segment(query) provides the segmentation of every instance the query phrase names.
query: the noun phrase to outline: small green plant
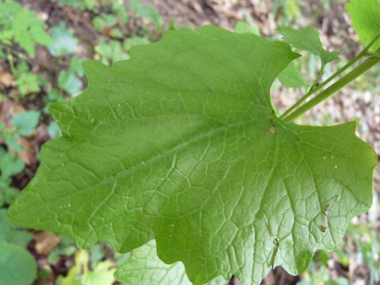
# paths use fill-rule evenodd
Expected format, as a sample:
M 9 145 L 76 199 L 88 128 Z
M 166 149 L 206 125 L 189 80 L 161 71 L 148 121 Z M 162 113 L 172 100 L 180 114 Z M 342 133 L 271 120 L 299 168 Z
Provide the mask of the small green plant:
M 97 2 L 101 2 L 100 1 L 94 0 L 59 0 L 59 2 L 63 5 L 69 5 L 76 9 L 83 10 L 97 11 L 96 4 Z
M 150 42 L 147 38 L 143 37 L 134 36 L 126 39 L 122 42 L 115 40 L 106 41 L 101 39 L 95 49 L 96 52 L 95 59 L 108 66 L 111 66 L 114 62 L 122 60 L 129 59 L 128 51 L 134 46 L 146 44 Z
M 54 40 L 55 41 L 48 45 L 48 49 L 50 53 L 54 56 L 61 56 L 74 53 L 77 46 L 78 41 L 66 27 L 66 25 L 63 21 L 59 25 L 52 28 L 52 36 Z
M 78 279 L 81 284 L 93 284 L 94 281 L 97 284 L 112 285 L 115 280 L 114 275 L 116 268 L 115 264 L 109 260 L 98 262 L 96 266 L 93 266 L 93 270 L 89 269 L 90 259 L 90 255 L 89 251 L 82 249 L 75 254 L 75 264 L 70 270 L 65 278 L 63 278 L 60 284 L 63 285 L 69 285 L 78 284 Z
M 14 68 L 13 62 L 13 58 L 10 54 L 8 57 L 11 70 L 13 74 L 16 78 L 16 84 L 22 98 L 29 94 L 33 94 L 41 91 L 41 87 L 47 85 L 47 81 L 39 74 L 34 73 L 29 71 L 29 67 L 27 63 L 23 61 Z
M 96 54 L 95 59 L 98 60 L 104 64 L 108 66 L 111 66 L 113 62 L 120 60 L 127 59 L 130 57 L 122 47 L 122 45 L 120 41 L 114 40 L 106 41 L 102 39 L 101 39 L 95 49 Z
M 12 198 L 13 200 L 16 190 L 9 186 L 11 182 L 11 176 L 12 176 L 20 172 L 24 169 L 25 165 L 22 159 L 16 154 L 24 150 L 22 145 L 17 140 L 22 136 L 27 136 L 34 131 L 38 123 L 40 112 L 36 111 L 26 111 L 16 115 L 12 120 L 10 127 L 6 127 L 4 123 L 0 122 L 0 139 L 3 139 L 9 151 L 0 146 L 0 183 L 1 181 L 0 190 L 4 199 L 4 202 L 10 204 Z
M 34 258 L 25 248 L 28 243 L 33 239 L 33 235 L 28 232 L 13 225 L 7 221 L 6 216 L 7 210 L 0 207 L 0 250 L 1 252 L 0 259 L 1 277 L 0 284 L 30 284 L 35 279 L 37 271 L 37 265 Z
M 380 268 L 380 260 L 378 254 L 380 251 L 380 238 L 376 229 L 379 223 L 374 223 L 371 227 L 367 225 L 359 224 L 353 224 L 349 226 L 347 231 L 347 235 L 341 248 L 337 253 L 342 257 L 342 249 L 345 249 L 347 251 L 346 256 L 352 256 L 356 253 L 357 258 L 356 261 L 356 265 L 365 264 L 368 268 L 369 273 L 366 279 L 369 285 L 374 285 L 380 281 L 380 273 L 378 269 Z M 352 252 L 354 251 L 347 246 L 349 242 L 353 243 L 357 249 L 356 252 Z
M 11 126 L 7 128 L 4 123 L 0 122 L 0 138 L 5 144 L 6 148 L 0 146 L 0 210 L 4 210 L 2 208 L 11 204 L 19 192 L 19 191 L 11 186 L 11 177 L 14 175 L 19 173 L 25 169 L 25 162 L 17 155 L 25 150 L 19 142 L 19 138 L 22 136 L 28 136 L 34 131 L 38 123 L 40 113 L 37 111 L 25 111 L 14 116 L 11 122 Z M 1 222 L 5 223 L 5 212 L 2 212 Z M 11 226 L 0 226 L 0 234 L 6 228 Z M 14 229 L 14 226 L 10 227 Z
M 81 79 L 84 75 L 84 71 L 82 66 L 81 63 L 83 61 L 75 57 L 73 57 L 70 62 L 69 69 L 60 71 L 58 78 L 58 86 L 72 96 L 75 96 L 79 94 L 82 90 L 83 84 L 81 80 Z
M 33 11 L 26 10 L 19 4 L 13 1 L 3 0 L 0 3 L 0 57 L 4 57 L 4 53 L 10 53 L 12 44 L 14 42 L 20 45 L 28 54 L 31 58 L 35 58 L 35 44 L 47 45 L 52 42 L 52 38 L 44 31 L 44 23 L 37 18 Z
M 125 252 L 133 250 L 135 255 L 116 271 L 117 279 L 128 284 L 148 284 L 157 276 L 163 276 L 157 284 L 178 283 L 205 284 L 220 276 L 227 280 L 234 274 L 245 284 L 258 284 L 271 268 L 281 265 L 292 275 L 307 270 L 316 249 L 331 250 L 341 241 L 352 218 L 367 211 L 372 203 L 372 175 L 377 163 L 377 156 L 370 146 L 355 135 L 356 122 L 349 122 L 335 126 L 316 127 L 292 124 L 293 120 L 332 95 L 380 62 L 380 6 L 376 0 L 354 0 L 347 7 L 360 38 L 367 46 L 361 53 L 323 82 L 320 77 L 326 65 L 338 58 L 339 53 L 324 50 L 315 29 L 295 30 L 287 27 L 279 29 L 286 42 L 269 41 L 251 33 L 234 33 L 212 26 L 192 31 L 169 31 L 158 43 L 131 48 L 130 59 L 113 63 L 112 68 L 96 62 L 85 62 L 84 67 L 89 83 L 88 87 L 80 96 L 51 105 L 50 112 L 62 131 L 62 136 L 45 144 L 42 151 L 42 163 L 35 177 L 10 206 L 8 216 L 17 225 L 63 233 L 74 238 L 79 247 L 88 247 L 99 241 L 107 241 L 116 251 Z M 318 76 L 310 85 L 303 98 L 283 114 L 276 114 L 269 94 L 272 83 L 283 72 L 293 73 L 297 66 L 285 71 L 299 55 L 292 48 L 312 53 L 320 59 L 322 67 Z M 136 270 L 144 270 L 144 274 L 131 274 Z M 374 22 L 367 21 L 362 17 L 379 20 Z
M 40 112 L 32 110 L 33 111 L 28 111 L 22 112 L 14 116 L 12 119 L 10 128 L 6 128 L 4 124 L 0 122 L 0 137 L 4 138 L 5 142 L 8 147 L 18 151 L 23 151 L 23 147 L 16 142 L 20 136 L 27 136 L 31 134 L 37 126 L 40 114 Z
M 16 82 L 22 98 L 23 97 L 28 94 L 39 92 L 41 86 L 45 86 L 47 83 L 40 75 L 30 72 L 27 62 L 27 57 L 24 52 L 25 51 L 31 59 L 35 57 L 35 44 L 47 45 L 50 44 L 54 41 L 44 30 L 45 24 L 37 18 L 33 11 L 26 10 L 19 4 L 13 1 L 0 1 L 0 58 L 7 58 L 11 71 L 16 78 Z M 20 58 L 23 60 L 15 67 L 13 62 L 14 57 Z M 18 52 L 13 46 L 17 43 L 22 49 Z
M 119 28 L 119 26 L 126 25 L 129 19 L 126 13 L 125 7 L 121 4 L 117 5 L 113 3 L 111 14 L 101 14 L 93 19 L 93 24 L 96 29 L 100 31 L 106 31 L 111 38 L 110 40 L 100 39 L 99 43 L 95 46 L 95 50 L 96 54 L 94 59 L 99 61 L 106 65 L 111 66 L 113 62 L 129 59 L 129 50 L 134 46 L 150 43 L 149 36 L 150 32 L 146 28 L 144 24 L 143 28 L 144 32 L 143 31 L 144 36 L 132 35 L 125 36 Z M 131 1 L 129 7 L 132 11 L 144 20 L 148 20 L 156 26 L 159 31 L 163 28 L 163 22 L 157 11 L 151 6 L 142 5 L 140 1 Z
M 110 13 L 102 13 L 95 17 L 92 22 L 95 29 L 99 31 L 106 32 L 111 38 L 115 38 L 122 39 L 124 38 L 123 32 L 121 31 L 120 26 L 124 26 L 128 23 L 129 19 L 127 11 L 122 3 L 114 1 L 112 4 L 112 8 Z

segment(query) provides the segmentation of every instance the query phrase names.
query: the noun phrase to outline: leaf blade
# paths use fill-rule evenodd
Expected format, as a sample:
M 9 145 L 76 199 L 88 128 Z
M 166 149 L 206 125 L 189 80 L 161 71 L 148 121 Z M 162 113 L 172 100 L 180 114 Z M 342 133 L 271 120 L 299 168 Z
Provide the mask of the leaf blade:
M 213 27 L 206 27 L 197 31 L 174 31 L 165 34 L 161 42 L 131 49 L 131 59 L 115 64 L 112 69 L 90 61 L 83 65 L 90 84 L 81 96 L 51 106 L 51 112 L 61 129 L 64 136 L 43 145 L 42 163 L 35 178 L 10 207 L 10 217 L 14 223 L 70 234 L 82 246 L 88 246 L 99 240 L 106 240 L 117 250 L 127 252 L 156 238 L 158 256 L 166 263 L 183 262 L 190 280 L 195 284 L 203 284 L 220 275 L 227 279 L 234 273 L 245 284 L 259 283 L 274 263 L 293 273 L 305 270 L 316 248 L 331 249 L 342 237 L 350 218 L 368 208 L 372 200 L 371 175 L 377 159 L 370 147 L 354 135 L 355 122 L 333 127 L 299 126 L 282 122 L 274 116 L 269 97 L 269 88 L 275 78 L 298 55 L 292 52 L 287 44 L 270 42 L 249 34 L 235 34 Z M 328 216 L 329 233 L 322 232 L 326 203 L 332 194 L 340 196 Z M 358 189 L 366 190 L 356 195 Z
M 372 0 L 364 1 L 358 0 L 354 0 L 347 4 L 345 9 L 349 12 L 352 22 L 352 24 L 359 36 L 360 41 L 367 45 L 373 40 L 380 34 L 380 6 L 377 0 Z M 371 47 L 371 50 L 376 51 L 380 46 L 380 39 Z
M 302 29 L 294 29 L 290 27 L 282 27 L 278 29 L 283 36 L 286 42 L 291 44 L 298 49 L 304 50 L 320 57 L 322 62 L 323 66 L 332 61 L 339 58 L 340 52 L 330 52 L 323 49 L 322 44 L 319 37 L 319 32 L 316 28 L 309 27 Z

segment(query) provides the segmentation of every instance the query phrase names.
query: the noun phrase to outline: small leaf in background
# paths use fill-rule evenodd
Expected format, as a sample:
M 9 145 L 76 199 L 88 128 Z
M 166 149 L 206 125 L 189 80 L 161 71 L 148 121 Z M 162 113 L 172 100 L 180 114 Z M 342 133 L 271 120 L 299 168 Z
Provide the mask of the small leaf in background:
M 105 252 L 104 251 L 103 245 L 99 243 L 97 243 L 90 247 L 90 257 L 91 263 L 93 268 L 97 266 L 100 261 L 104 256 Z
M 128 14 L 127 11 L 123 5 L 119 5 L 121 6 L 116 7 L 117 12 L 117 16 L 118 20 L 121 24 L 127 24 L 129 20 Z
M 51 104 L 58 102 L 63 100 L 63 97 L 60 92 L 56 89 L 51 89 L 45 97 L 43 98 L 44 102 L 44 106 L 43 111 L 44 113 L 48 113 L 50 111 L 48 111 Z
M 19 90 L 22 96 L 24 96 L 29 93 L 38 92 L 40 91 L 40 86 L 45 86 L 47 85 L 47 81 L 39 74 L 35 74 L 35 73 L 29 71 L 29 67 L 27 63 L 28 62 L 22 61 L 21 63 L 16 66 L 18 67 L 14 70 L 14 74 L 16 78 L 16 83 Z
M 240 33 L 250 33 L 255 34 L 259 36 L 260 36 L 260 31 L 258 25 L 252 26 L 246 22 L 240 21 L 239 20 L 236 24 L 235 28 L 235 32 Z
M 14 40 L 18 43 L 19 43 L 22 48 L 28 53 L 30 57 L 34 58 L 35 56 L 35 49 L 34 42 L 31 37 L 28 31 L 28 28 L 31 24 L 31 15 L 33 15 L 33 12 L 26 10 L 22 10 L 15 14 L 13 20 L 11 20 L 12 22 L 12 28 L 16 31 L 17 31 L 14 36 Z
M 63 5 L 69 5 L 76 9 L 83 10 L 84 8 L 85 7 L 83 2 L 82 1 L 72 0 L 59 0 L 60 4 Z
M 61 131 L 57 123 L 53 121 L 52 121 L 47 128 L 48 133 L 51 138 L 56 138 L 62 135 Z
M 70 70 L 63 70 L 59 72 L 58 80 L 58 84 L 59 88 L 63 89 L 73 97 L 79 95 L 82 90 L 83 83 L 82 82 L 76 75 L 75 73 Z
M 320 260 L 322 264 L 326 267 L 328 266 L 328 261 L 330 258 L 330 256 L 327 251 L 321 250 L 320 250 L 316 253 L 318 253 L 319 260 Z
M 69 271 L 66 277 L 62 280 L 61 285 L 74 285 L 78 284 L 93 285 L 112 285 L 115 280 L 114 276 L 115 268 L 115 264 L 109 260 L 106 260 L 98 264 L 93 271 L 89 271 L 89 252 L 86 250 L 79 250 L 75 255 L 75 263 L 73 267 Z
M 27 62 L 25 61 L 23 61 L 19 63 L 14 71 L 14 75 L 17 77 L 18 77 L 23 74 L 27 72 L 29 72 L 29 66 Z
M 43 280 L 44 280 L 44 281 L 48 279 L 52 272 L 51 270 L 43 269 L 38 272 L 38 276 Z M 56 283 L 54 284 L 58 284 L 60 283 Z
M 340 263 L 341 264 L 344 266 L 348 267 L 350 264 L 349 257 L 348 259 L 347 253 L 345 253 L 342 249 L 336 248 L 334 251 L 334 252 L 337 256 Z
M 149 44 L 151 42 L 146 37 L 142 37 L 134 36 L 129 38 L 128 38 L 124 40 L 123 45 L 124 49 L 128 51 L 134 46 Z
M 117 19 L 115 16 L 116 15 L 111 15 L 103 14 L 103 15 L 96 17 L 93 20 L 93 24 L 95 28 L 96 29 L 100 31 L 101 31 L 106 28 L 110 28 L 118 24 Z
M 60 56 L 74 53 L 77 46 L 77 44 L 78 40 L 67 30 L 65 22 L 61 22 L 59 26 L 56 26 L 52 28 L 52 36 L 54 40 L 54 43 L 47 46 L 48 49 L 50 53 L 54 56 Z
M 25 248 L 29 242 L 33 239 L 33 235 L 27 231 L 16 226 L 12 224 L 6 219 L 7 209 L 0 209 L 0 241 L 2 241 L 19 246 L 23 248 Z
M 38 124 L 40 113 L 41 112 L 37 111 L 31 110 L 32 111 L 27 111 L 19 113 L 12 118 L 12 122 L 11 122 L 13 127 L 17 128 L 19 134 L 25 136 L 29 135 L 30 133 L 34 131 Z
M 131 256 L 131 252 L 127 253 L 123 253 L 115 252 L 114 255 L 114 257 L 116 261 L 117 266 L 119 266 L 128 260 Z
M 20 138 L 20 135 L 12 130 L 6 130 L 5 132 L 0 135 L 3 137 L 4 137 L 7 147 L 20 152 L 24 151 L 24 147 L 18 143 L 18 139 Z
M 156 250 L 156 242 L 152 239 L 150 242 L 134 250 L 133 249 L 133 254 L 126 262 L 119 266 L 115 274 L 116 279 L 125 285 L 146 284 L 154 284 L 158 285 L 175 284 L 188 285 L 192 284 L 188 279 L 186 275 L 185 269 L 182 263 L 178 262 L 168 265 L 161 261 L 157 255 Z
M 134 13 L 138 14 L 143 18 L 147 19 L 153 23 L 159 28 L 162 28 L 164 23 L 162 19 L 157 10 L 153 7 L 149 5 L 143 5 L 140 0 L 131 0 L 130 3 L 130 8 Z
M 80 1 L 74 0 L 59 0 L 59 2 L 63 5 L 69 5 L 76 9 L 83 10 L 81 11 L 88 10 L 97 13 L 98 13 L 98 9 L 95 6 L 96 0 L 84 0 Z
M 53 249 L 54 250 L 50 252 L 47 257 L 47 261 L 49 264 L 53 264 L 59 261 L 60 259 L 60 254 L 56 251 Z
M 19 246 L 2 241 L 0 241 L 0 273 L 1 271 L 0 285 L 8 285 L 12 284 L 17 285 L 31 284 L 35 278 L 37 274 L 37 266 L 36 261 L 32 255 L 25 249 Z
M 101 31 L 106 27 L 106 20 L 105 22 L 104 17 L 100 16 L 96 16 L 92 21 L 92 24 L 96 30 Z
M 52 249 L 48 256 L 48 262 L 51 264 L 55 263 L 59 260 L 61 255 L 68 256 L 73 255 L 78 249 L 75 245 L 73 240 L 69 237 L 66 235 L 61 234 L 60 236 L 59 234 L 60 242 L 56 247 Z
M 86 250 L 81 249 L 83 250 L 80 250 L 75 254 L 74 265 L 69 271 L 67 275 L 62 281 L 59 285 L 77 285 L 82 284 L 81 279 L 81 275 L 88 271 L 89 256 L 89 252 Z
M 8 183 L 5 183 L 5 181 L 0 180 L 0 207 L 1 207 L 5 204 L 6 204 L 10 205 L 16 197 L 18 195 L 19 191 L 16 189 L 12 187 L 10 187 Z
M 114 62 L 127 59 L 129 58 L 129 55 L 124 51 L 123 50 L 120 42 L 116 40 L 111 40 L 107 42 L 103 39 L 100 39 L 100 40 L 97 46 L 95 46 L 95 50 L 97 54 L 95 56 L 95 60 L 99 60 L 104 64 L 108 66 L 111 66 Z
M 29 93 L 39 92 L 41 90 L 39 85 L 38 82 L 38 75 L 30 72 L 28 72 L 19 75 L 16 80 L 16 83 L 20 92 L 22 96 L 24 96 Z
M 112 261 L 108 260 L 103 261 L 98 263 L 93 271 L 86 271 L 82 278 L 82 284 L 95 285 L 111 285 L 113 284 L 115 280 L 114 273 L 116 270 L 115 265 Z
M 334 60 L 339 58 L 340 52 L 335 52 L 337 51 L 330 52 L 323 49 L 322 44 L 319 37 L 319 32 L 317 29 L 310 27 L 303 29 L 296 29 L 289 27 L 282 27 L 278 29 L 283 36 L 285 41 L 289 43 L 295 47 L 295 48 L 309 52 L 320 57 L 323 65 L 325 65 L 330 62 Z
M 283 85 L 288 88 L 292 88 L 307 87 L 308 85 L 304 78 L 300 72 L 300 71 L 296 66 L 293 60 L 278 76 L 278 78 Z
M 1 174 L 0 179 L 4 180 L 20 172 L 24 169 L 25 165 L 24 161 L 13 153 L 8 153 L 4 154 L 0 154 L 0 168 Z
M 53 43 L 54 41 L 54 39 L 48 34 L 46 32 L 43 28 L 43 25 L 32 25 L 29 32 L 32 37 L 34 41 L 44 46 L 46 46 Z
M 368 45 L 374 38 L 380 34 L 380 3 L 376 0 L 354 0 L 345 6 L 351 18 L 353 27 L 359 36 L 360 41 L 366 45 Z M 376 51 L 380 46 L 380 39 L 378 39 L 375 44 L 371 48 L 371 50 Z
M 10 2 L 0 3 L 0 10 L 4 12 L 3 16 L 0 11 L 0 18 L 5 19 L 5 23 L 0 23 L 3 25 L 2 29 L 4 30 L 2 34 L 0 32 L 0 39 L 7 44 L 12 43 L 9 40 L 13 39 L 17 43 L 28 53 L 31 58 L 35 58 L 35 43 L 46 45 L 52 42 L 52 38 L 45 32 L 44 28 L 45 24 L 37 18 L 34 12 L 29 10 L 24 10 L 20 4 L 8 1 Z

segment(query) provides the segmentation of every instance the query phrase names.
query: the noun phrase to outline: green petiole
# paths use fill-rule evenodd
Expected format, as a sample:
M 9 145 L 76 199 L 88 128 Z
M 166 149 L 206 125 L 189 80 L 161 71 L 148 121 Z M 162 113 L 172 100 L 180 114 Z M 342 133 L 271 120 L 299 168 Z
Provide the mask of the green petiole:
M 357 67 L 345 76 L 340 79 L 336 82 L 307 103 L 301 107 L 298 107 L 309 97 L 313 94 L 317 92 L 345 71 L 351 66 L 364 57 L 372 56 L 370 59 L 376 58 L 380 59 L 380 55 L 377 50 L 377 52 L 372 54 L 368 54 L 370 47 L 380 38 L 380 34 L 374 38 L 368 46 L 353 59 L 349 62 L 343 67 L 318 86 L 313 85 L 308 92 L 293 105 L 280 116 L 280 119 L 289 122 L 293 120 L 307 111 L 319 103 L 335 94 L 335 93 L 355 79 L 369 69 L 378 63 L 373 61 L 369 63 L 366 61 Z

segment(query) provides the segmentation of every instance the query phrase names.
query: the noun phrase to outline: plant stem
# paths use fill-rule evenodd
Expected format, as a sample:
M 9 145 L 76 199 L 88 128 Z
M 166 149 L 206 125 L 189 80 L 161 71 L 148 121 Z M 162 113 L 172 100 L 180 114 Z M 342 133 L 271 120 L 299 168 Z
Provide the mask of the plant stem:
M 304 102 L 309 97 L 313 94 L 318 91 L 337 77 L 347 69 L 359 60 L 365 55 L 361 53 L 336 72 L 326 80 L 319 85 L 314 88 L 312 88 L 301 98 L 292 106 L 281 115 L 280 118 L 281 119 L 285 118 L 287 115 L 293 111 Z
M 322 76 L 324 71 L 324 69 L 326 65 L 327 64 L 323 64 L 322 62 L 321 67 L 321 68 L 316 80 L 315 81 L 309 90 L 308 93 L 312 92 L 318 83 Z
M 353 70 L 351 71 L 329 87 L 323 91 L 311 100 L 299 108 L 289 115 L 282 119 L 286 122 L 290 122 L 299 116 L 303 114 L 321 102 L 325 100 L 333 95 L 341 89 L 350 83 L 358 77 L 374 66 L 380 62 L 380 57 L 373 57 L 366 60 Z
M 380 38 L 380 34 L 378 34 L 371 42 L 371 43 L 364 48 L 358 55 L 344 66 L 336 72 L 326 80 L 319 85 L 314 88 L 314 84 L 310 89 L 303 97 L 299 99 L 296 103 L 283 113 L 280 117 L 280 119 L 284 119 L 299 106 L 309 97 L 313 94 L 315 93 L 325 86 L 337 77 L 355 63 L 361 59 L 366 56 L 368 56 L 368 51 L 373 44 Z M 377 52 L 376 55 L 374 56 L 377 56 Z
M 10 69 L 12 74 L 16 75 L 16 70 L 14 66 L 13 59 L 13 57 L 10 51 L 11 50 L 7 50 L 7 58 Z

